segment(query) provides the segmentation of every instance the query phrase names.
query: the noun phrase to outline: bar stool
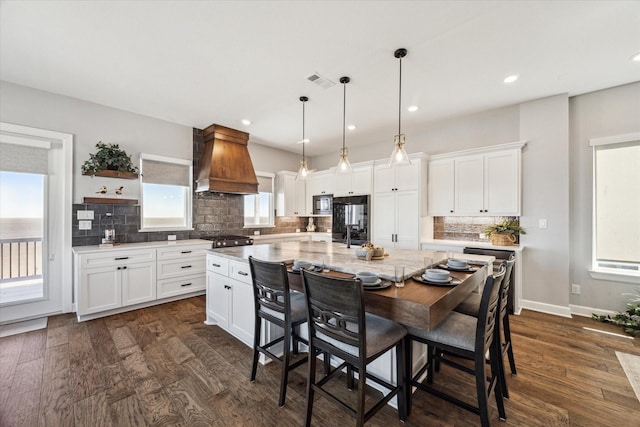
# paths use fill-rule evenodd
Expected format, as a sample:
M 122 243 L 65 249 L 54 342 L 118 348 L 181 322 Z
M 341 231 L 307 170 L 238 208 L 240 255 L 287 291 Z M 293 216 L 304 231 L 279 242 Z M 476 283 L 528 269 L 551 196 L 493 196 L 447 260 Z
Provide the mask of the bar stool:
M 297 354 L 299 341 L 308 344 L 307 340 L 300 337 L 297 328 L 307 321 L 305 297 L 301 292 L 290 291 L 287 270 L 284 263 L 262 261 L 251 256 L 249 258 L 253 287 L 255 318 L 252 371 L 250 377 L 251 382 L 255 382 L 259 353 L 262 353 L 281 365 L 282 370 L 281 377 L 279 399 L 279 406 L 284 406 L 289 372 L 307 361 L 308 357 L 302 358 L 294 363 L 290 363 L 292 353 L 291 344 L 293 344 L 293 355 Z M 284 330 L 284 335 L 260 346 L 262 319 L 278 326 Z M 283 355 L 279 358 L 269 348 L 283 341 Z
M 496 336 L 496 327 L 499 308 L 499 292 L 505 273 L 504 267 L 497 275 L 487 277 L 482 294 L 478 318 L 451 311 L 434 329 L 428 331 L 408 326 L 407 347 L 407 378 L 409 378 L 408 391 L 413 386 L 455 404 L 480 416 L 482 427 L 489 426 L 488 396 L 493 388 L 500 419 L 506 420 L 503 402 L 498 361 L 500 356 L 499 341 Z M 477 399 L 477 407 L 432 387 L 436 354 L 439 354 L 442 362 L 475 376 Z M 412 377 L 412 341 L 417 341 L 428 345 L 428 358 L 427 365 Z M 461 365 L 446 357 L 450 355 L 474 361 L 474 369 Z M 488 351 L 490 355 L 491 376 L 487 379 L 485 371 L 485 355 Z M 427 385 L 418 380 L 427 368 Z M 409 391 L 407 400 L 408 414 L 411 410 L 412 395 Z
M 502 325 L 500 337 L 502 356 L 499 361 L 500 363 L 502 390 L 505 398 L 509 398 L 505 375 L 504 362 L 503 358 L 506 352 L 508 357 L 511 373 L 515 377 L 517 374 L 511 340 L 509 316 L 507 307 L 511 280 L 511 274 L 515 261 L 515 254 L 511 254 L 510 258 L 506 262 L 505 278 L 502 283 L 500 302 L 500 321 L 498 327 Z M 461 303 L 454 309 L 454 311 L 472 316 L 477 318 L 479 312 L 480 298 L 480 294 L 472 294 Z
M 310 355 L 320 351 L 334 356 L 343 361 L 337 368 L 316 383 L 315 376 L 316 359 L 312 357 L 309 362 L 309 373 L 307 385 L 307 401 L 305 425 L 310 426 L 315 391 L 335 403 L 358 421 L 356 426 L 361 426 L 392 398 L 397 396 L 399 418 L 404 421 L 406 416 L 404 377 L 404 339 L 407 333 L 404 327 L 390 320 L 364 312 L 363 289 L 360 279 L 340 279 L 303 270 L 302 275 L 308 313 L 308 318 Z M 348 384 L 352 387 L 353 369 L 358 373 L 357 394 L 357 403 L 354 409 L 323 387 L 338 375 L 346 366 Z M 397 386 L 392 384 L 367 372 L 367 365 L 394 347 L 396 352 Z M 365 392 L 366 378 L 382 386 L 390 391 L 365 412 Z

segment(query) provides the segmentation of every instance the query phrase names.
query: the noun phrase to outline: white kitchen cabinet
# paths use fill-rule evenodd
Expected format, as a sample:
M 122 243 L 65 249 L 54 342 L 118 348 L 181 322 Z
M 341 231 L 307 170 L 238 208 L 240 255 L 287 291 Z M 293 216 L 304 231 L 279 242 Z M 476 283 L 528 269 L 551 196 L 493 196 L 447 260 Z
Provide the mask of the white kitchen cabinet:
M 81 316 L 146 302 L 156 300 L 156 279 L 155 250 L 148 251 L 118 252 L 108 252 L 92 255 L 80 256 L 79 265 L 101 265 L 96 267 L 80 268 L 78 273 L 80 285 L 77 290 L 77 315 Z M 138 262 L 139 257 L 155 261 Z
M 429 162 L 428 179 L 428 207 L 429 215 L 434 216 L 447 216 L 453 214 L 455 210 L 454 193 L 455 189 L 454 184 L 455 180 L 454 167 L 454 159 L 442 159 Z
M 334 194 L 335 188 L 335 175 L 330 169 L 311 173 L 306 180 L 306 192 L 305 215 L 309 215 L 313 214 L 313 196 L 320 195 L 330 195 Z
M 296 173 L 288 171 L 281 171 L 276 174 L 276 216 L 293 216 L 306 214 L 306 180 L 295 180 Z
M 82 321 L 195 295 L 206 291 L 205 272 L 205 253 L 211 246 L 210 241 L 195 240 L 172 242 L 156 242 L 123 244 L 113 249 L 100 248 L 96 246 L 78 247 L 74 248 L 74 290 L 76 297 L 76 309 L 78 320 Z
M 521 150 L 525 142 L 516 143 L 433 156 L 429 164 L 429 214 L 433 216 L 517 216 L 521 215 L 520 200 L 521 174 L 520 170 L 521 158 Z
M 352 173 L 337 173 L 335 179 L 335 187 L 334 196 L 368 195 L 372 193 L 372 181 L 373 171 L 372 166 L 357 167 L 352 167 Z
M 374 244 L 390 248 L 418 249 L 421 235 L 420 231 L 421 218 L 425 212 L 425 199 L 422 194 L 424 170 L 424 161 L 422 157 L 412 156 L 412 165 L 404 165 L 389 167 L 386 160 L 374 167 L 374 187 L 372 224 L 373 238 Z

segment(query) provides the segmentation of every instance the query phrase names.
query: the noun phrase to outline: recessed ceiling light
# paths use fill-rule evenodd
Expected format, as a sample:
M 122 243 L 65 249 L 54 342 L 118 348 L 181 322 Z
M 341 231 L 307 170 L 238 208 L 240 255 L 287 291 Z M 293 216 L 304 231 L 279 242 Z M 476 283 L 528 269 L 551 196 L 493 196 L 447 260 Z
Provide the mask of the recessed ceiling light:
M 516 74 L 508 76 L 504 79 L 504 83 L 512 83 L 518 80 L 519 76 Z
M 640 62 L 640 52 L 636 52 L 638 53 L 633 54 L 630 58 L 632 61 L 636 62 Z
M 354 125 L 348 125 L 347 129 L 348 128 L 350 130 L 355 130 L 357 127 Z
M 247 119 L 243 119 L 241 120 L 242 124 L 247 126 L 252 124 L 253 123 L 249 120 Z
M 414 112 L 418 110 L 419 108 L 418 106 L 414 105 L 410 106 L 408 108 L 409 113 L 410 112 Z

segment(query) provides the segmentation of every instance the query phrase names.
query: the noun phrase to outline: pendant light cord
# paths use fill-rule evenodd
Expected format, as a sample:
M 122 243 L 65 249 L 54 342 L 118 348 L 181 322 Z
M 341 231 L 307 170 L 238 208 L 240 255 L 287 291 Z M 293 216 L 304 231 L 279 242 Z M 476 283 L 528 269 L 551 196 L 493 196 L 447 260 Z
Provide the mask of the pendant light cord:
M 303 105 L 302 132 L 303 139 L 302 137 L 303 151 L 303 160 L 305 160 L 305 143 L 306 145 L 305 138 L 305 101 L 302 102 Z
M 344 156 L 345 142 L 345 138 L 346 118 L 346 83 L 347 82 L 343 83 L 343 142 L 342 146 L 343 150 L 342 156 L 343 154 Z
M 402 89 L 402 57 L 400 57 L 399 60 L 400 64 L 399 69 L 399 109 L 398 117 L 399 115 L 398 130 L 398 135 L 402 134 L 401 133 L 401 109 Z

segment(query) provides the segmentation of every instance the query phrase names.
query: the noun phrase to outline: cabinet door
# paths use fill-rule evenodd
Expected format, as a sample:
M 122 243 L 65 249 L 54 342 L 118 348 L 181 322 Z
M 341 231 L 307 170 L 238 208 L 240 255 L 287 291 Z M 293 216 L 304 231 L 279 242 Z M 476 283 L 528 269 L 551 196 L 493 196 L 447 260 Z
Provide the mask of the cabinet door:
M 414 159 L 411 164 L 399 165 L 395 166 L 396 174 L 395 185 L 396 191 L 416 190 L 419 188 L 420 180 L 420 162 Z
M 396 221 L 396 241 L 395 247 L 405 249 L 419 249 L 419 223 L 420 219 L 418 214 L 419 204 L 419 197 L 417 191 L 398 191 L 396 194 L 396 200 L 395 205 L 397 210 L 395 215 Z
M 371 194 L 372 190 L 372 170 L 371 166 L 366 168 L 358 169 L 354 169 L 351 175 L 351 186 L 350 190 L 352 195 L 364 195 Z
M 303 180 L 294 180 L 294 204 L 293 215 L 304 215 L 306 211 L 306 182 Z
M 395 187 L 395 169 L 386 165 L 377 165 L 374 169 L 374 192 L 387 192 L 392 191 Z
M 396 193 L 391 191 L 383 193 L 375 193 L 373 200 L 372 236 L 374 244 L 389 248 L 394 247 L 393 236 L 396 232 L 395 223 L 396 205 Z
M 436 160 L 429 163 L 428 179 L 428 211 L 431 216 L 447 216 L 454 213 L 454 159 L 446 159 L 444 160 Z
M 255 320 L 252 285 L 250 284 L 231 279 L 230 278 L 229 283 L 231 287 L 231 305 L 229 321 L 229 331 L 246 344 L 252 346 L 255 326 Z
M 485 154 L 484 173 L 484 207 L 489 214 L 518 216 L 520 213 L 520 206 L 519 195 L 520 191 L 519 150 L 512 150 L 500 152 Z
M 80 280 L 78 292 L 78 315 L 94 313 L 117 308 L 122 307 L 121 274 L 121 270 L 114 266 L 107 266 L 88 269 L 81 269 Z
M 352 194 L 352 172 L 350 173 L 336 173 L 334 180 L 334 191 L 333 195 L 337 197 L 348 196 Z
M 472 156 L 462 157 L 455 160 L 455 215 L 478 215 L 484 212 L 484 196 L 483 192 L 484 182 L 484 156 L 481 155 L 477 156 Z
M 120 271 L 122 276 L 122 305 L 125 306 L 156 300 L 156 265 L 153 263 L 143 263 L 141 264 L 135 264 L 122 267 Z
M 223 329 L 228 330 L 229 326 L 230 289 L 228 277 L 208 271 L 206 276 L 207 284 L 206 300 L 207 320 L 207 324 L 217 324 Z

